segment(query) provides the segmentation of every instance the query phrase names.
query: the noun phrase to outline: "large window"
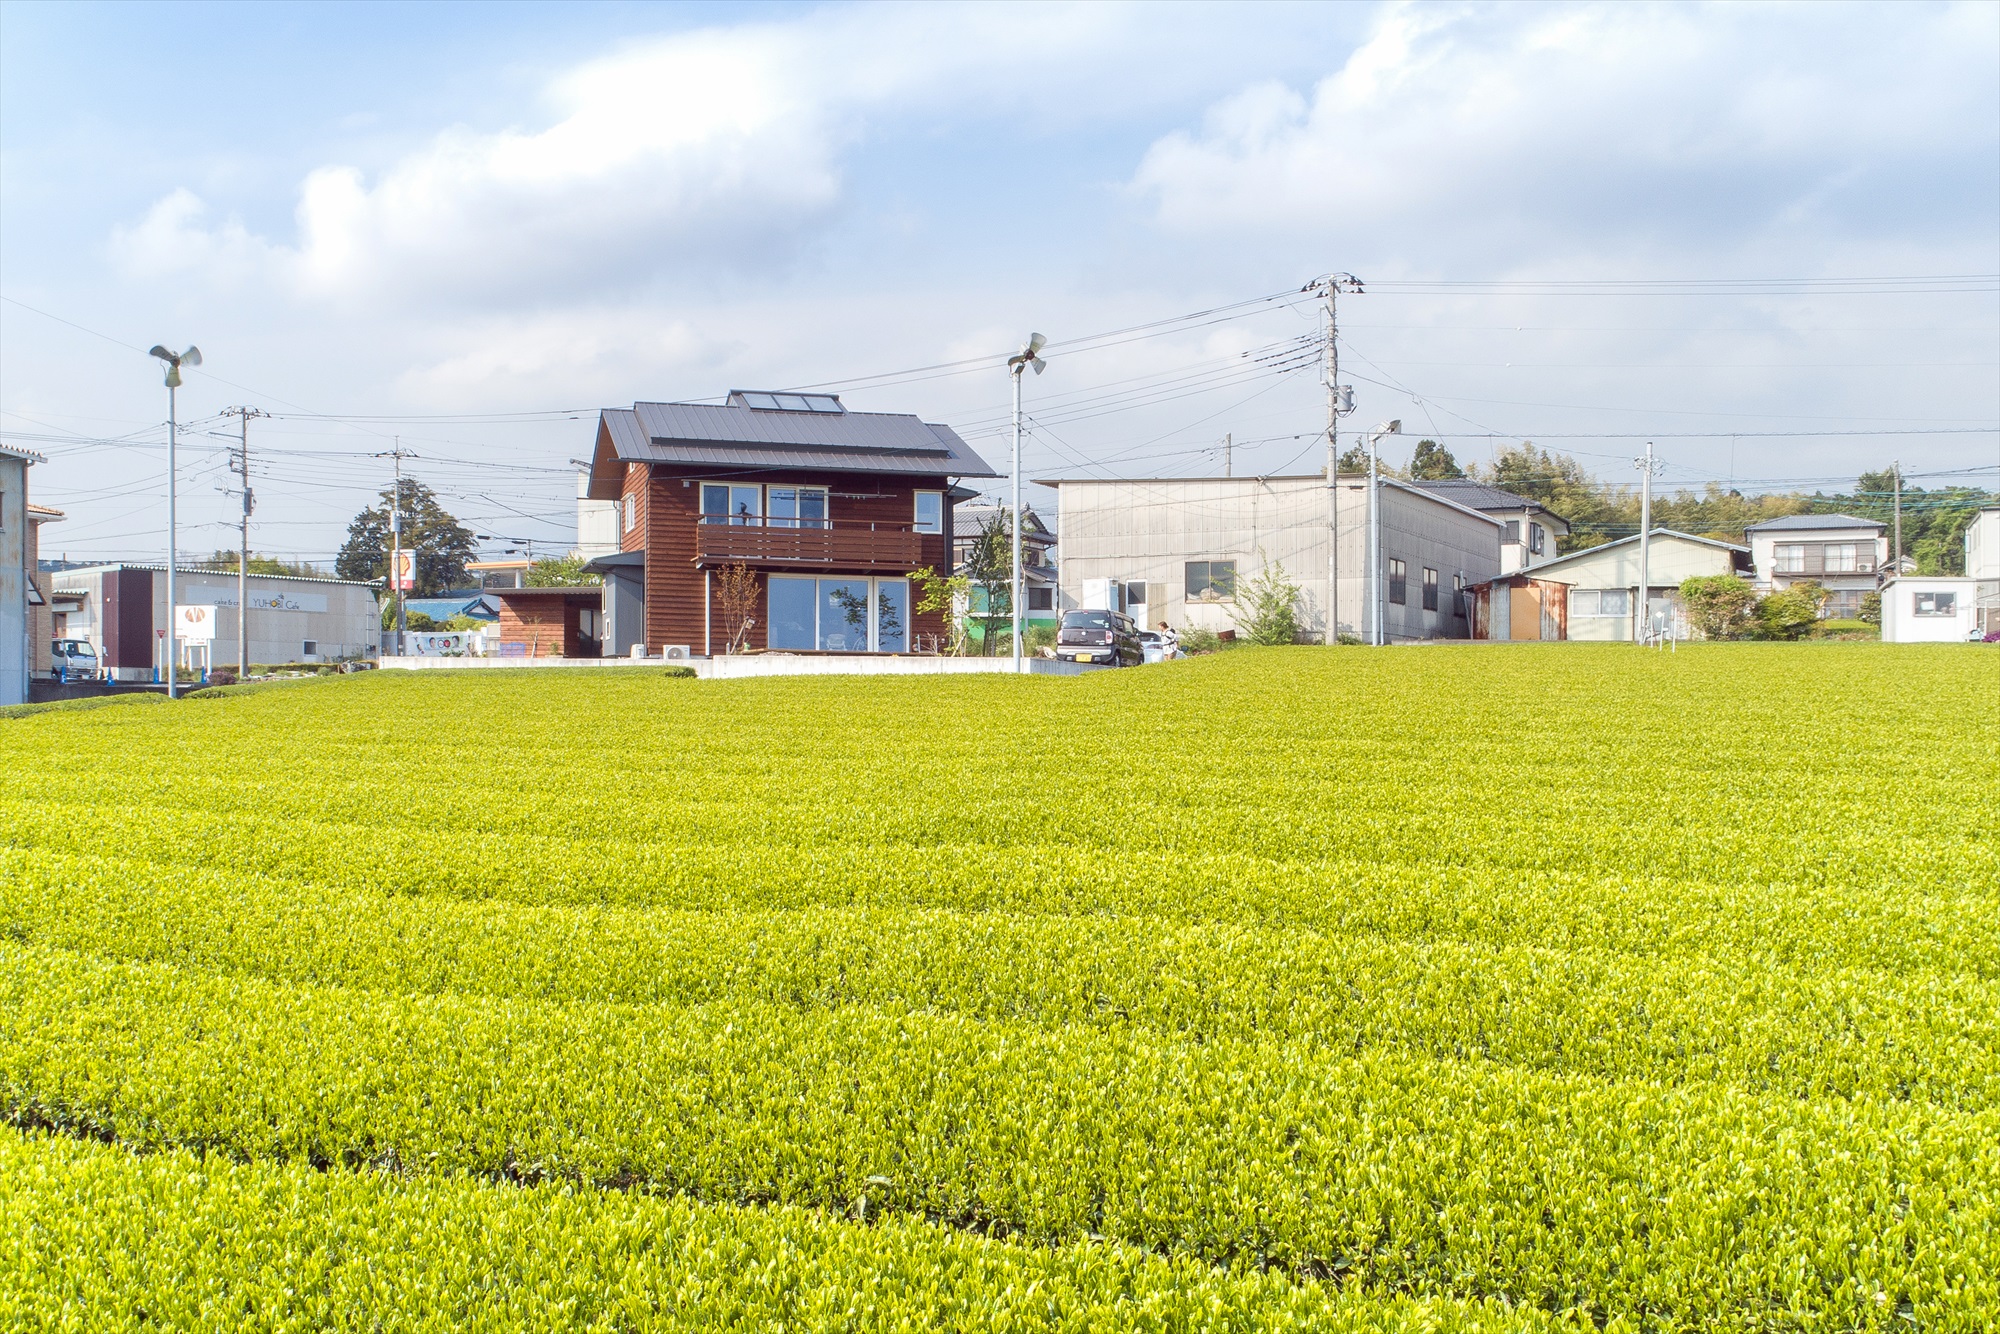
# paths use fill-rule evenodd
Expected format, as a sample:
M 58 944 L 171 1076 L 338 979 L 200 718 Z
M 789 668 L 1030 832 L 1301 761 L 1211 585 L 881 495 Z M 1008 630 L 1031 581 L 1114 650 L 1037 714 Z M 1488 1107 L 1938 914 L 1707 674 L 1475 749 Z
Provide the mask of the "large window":
M 1521 524 L 1519 520 L 1507 520 L 1505 524 L 1502 540 L 1503 544 L 1519 544 L 1521 537 Z
M 1423 570 L 1422 609 L 1428 611 L 1437 611 L 1439 607 L 1439 571 L 1425 566 Z
M 1187 561 L 1185 568 L 1185 597 L 1191 601 L 1212 601 L 1233 600 L 1236 571 L 1234 561 Z
M 914 531 L 923 534 L 943 534 L 943 493 L 934 491 L 916 491 L 915 496 Z
M 828 491 L 825 487 L 773 486 L 768 489 L 768 504 L 769 526 L 788 528 L 823 528 L 828 526 Z
M 761 522 L 762 508 L 762 490 L 760 486 L 705 483 L 701 485 L 702 522 L 713 524 L 755 525 Z
M 1629 589 L 1572 589 L 1570 596 L 1570 614 L 1572 618 L 1629 617 L 1631 613 L 1631 599 Z
M 814 578 L 774 575 L 769 579 L 767 643 L 771 649 L 816 650 L 835 652 L 901 652 L 907 650 L 909 630 L 909 596 L 907 580 L 858 577 Z
M 1830 591 L 1822 610 L 1822 617 L 1830 619 L 1843 619 L 1859 617 L 1864 591 L 1856 589 Z
M 1914 596 L 1913 613 L 1917 616 L 1929 616 L 1950 617 L 1956 615 L 1956 592 L 1916 592 Z
M 1388 602 L 1397 605 L 1407 605 L 1407 587 L 1406 564 L 1402 559 L 1392 559 L 1388 561 L 1389 570 L 1388 587 Z
M 1828 544 L 1823 549 L 1824 560 L 1823 569 L 1829 573 L 1844 573 L 1857 571 L 1859 565 L 1858 544 L 1847 544 Z
M 1805 569 L 1805 545 L 1798 543 L 1774 545 L 1774 571 L 1780 573 L 1802 573 Z

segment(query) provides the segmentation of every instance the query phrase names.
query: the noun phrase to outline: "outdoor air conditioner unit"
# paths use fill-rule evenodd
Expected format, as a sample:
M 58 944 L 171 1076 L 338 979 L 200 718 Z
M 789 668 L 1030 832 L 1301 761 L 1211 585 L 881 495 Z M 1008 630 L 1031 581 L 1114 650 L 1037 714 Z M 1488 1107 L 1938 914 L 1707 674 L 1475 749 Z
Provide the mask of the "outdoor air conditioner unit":
M 663 649 L 663 657 L 669 661 L 687 661 L 691 659 L 691 645 L 665 645 Z

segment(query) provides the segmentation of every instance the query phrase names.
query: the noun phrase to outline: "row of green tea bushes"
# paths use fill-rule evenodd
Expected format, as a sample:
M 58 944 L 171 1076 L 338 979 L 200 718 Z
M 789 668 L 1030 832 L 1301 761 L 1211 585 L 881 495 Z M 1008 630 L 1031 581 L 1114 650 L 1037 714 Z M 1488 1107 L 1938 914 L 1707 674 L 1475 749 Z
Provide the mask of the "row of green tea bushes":
M 199 725 L 184 712 L 140 726 L 69 730 L 61 791 L 69 801 L 249 813 L 269 840 L 300 819 L 424 839 L 497 837 L 530 829 L 554 841 L 809 847 L 835 854 L 858 846 L 909 852 L 987 846 L 1007 857 L 1213 854 L 1246 850 L 1276 861 L 1340 859 L 1546 871 L 1573 867 L 1731 882 L 1935 889 L 2000 880 L 2000 851 L 1978 833 L 2000 766 L 1980 743 L 1978 680 L 1926 675 L 1927 715 L 1877 699 L 1868 728 L 1826 709 L 1826 697 L 1765 702 L 1721 664 L 1711 671 L 1712 717 L 1678 693 L 1589 698 L 1521 720 L 1491 706 L 1491 673 L 1461 673 L 1449 702 L 1332 697 L 1330 708 L 1278 709 L 1266 694 L 1174 717 L 1175 676 L 1153 677 L 1172 745 L 1144 746 L 1144 722 L 1103 723 L 1130 695 L 1071 682 L 1020 699 L 1035 706 L 1013 748 L 971 746 L 953 709 L 996 706 L 1017 692 L 951 682 L 785 682 L 786 690 L 685 692 L 671 709 L 638 707 L 631 682 L 344 682 L 310 707 L 310 726 L 290 727 L 303 702 L 244 700 L 195 747 L 169 740 Z M 588 787 L 551 790 L 548 777 L 574 763 L 576 728 L 613 728 L 620 744 L 594 751 Z M 435 744 L 438 709 L 473 718 L 492 744 L 472 751 Z M 1302 701 L 1342 683 L 1338 674 L 1312 666 L 1261 686 Z M 1925 790 L 1931 820 L 1893 819 L 1911 771 L 1953 775 Z M 1649 715 L 1689 737 L 1669 750 L 1634 750 L 1628 725 Z M 1021 755 L 1063 756 L 1058 768 L 1022 782 Z M 165 742 L 145 766 L 127 764 L 132 746 L 157 736 Z M 799 730 L 796 716 L 837 713 L 841 727 Z M 54 796 L 3 762 L 32 800 Z M 1 737 L 0 757 L 33 738 Z
M 907 1332 L 942 1329 L 1013 1331 L 1322 1331 L 1326 1334 L 1504 1334 L 1589 1327 L 1587 1310 L 1559 1317 L 1493 1302 L 1386 1297 L 1293 1282 L 1277 1272 L 1219 1272 L 1188 1257 L 1162 1257 L 1108 1242 L 1053 1248 L 1005 1243 L 902 1218 L 864 1225 L 802 1208 L 743 1209 L 634 1194 L 315 1170 L 300 1164 L 243 1163 L 178 1151 L 138 1157 L 116 1148 L 0 1133 L 0 1328 L 85 1334 L 162 1330 L 579 1330 L 662 1331 L 728 1329 Z
M 342 891 L 431 898 L 746 911 L 875 906 L 1072 915 L 1119 914 L 1159 919 L 1307 927 L 1331 934 L 1367 933 L 1391 939 L 1763 959 L 1785 966 L 1855 968 L 2000 978 L 2000 887 L 1940 885 L 1922 894 L 1836 886 L 1714 884 L 1652 876 L 1601 875 L 1587 870 L 1502 874 L 1475 868 L 1272 861 L 1248 852 L 1133 855 L 1108 867 L 1103 857 L 1057 849 L 1030 852 L 973 845 L 911 850 L 801 848 L 782 844 L 596 844 L 525 833 L 487 839 L 477 857 L 439 856 L 439 837 L 300 819 L 282 823 L 159 806 L 127 810 L 0 798 L 1 860 L 16 875 L 40 863 L 56 878 L 110 851 L 129 864 L 108 874 L 163 884 L 193 868 L 212 869 L 221 880 L 266 876 Z
M 1219 1264 L 1338 1276 L 1369 1291 L 1601 1311 L 1692 1324 L 1721 1311 L 1731 1320 L 1844 1328 L 1881 1320 L 1883 1300 L 1934 1328 L 2000 1307 L 2000 1111 L 1963 1112 L 1881 1100 L 1800 1099 L 1712 1084 L 1606 1081 L 1379 1051 L 1344 1057 L 1311 1040 L 1182 1038 L 1131 1028 L 1062 1028 L 863 1009 L 804 1012 L 748 1002 L 681 1009 L 443 996 L 400 996 L 203 975 L 17 947 L 0 949 L 0 1087 L 8 1120 L 136 1146 L 193 1147 L 246 1159 L 560 1179 L 688 1194 L 714 1204 L 793 1203 L 859 1214 L 868 1208 L 1057 1244 L 1098 1236 Z
M 1969 1108 L 2000 1105 L 2000 982 L 1948 974 L 1787 968 L 1756 957 L 1660 956 L 1441 941 L 1418 944 L 1292 928 L 1119 917 L 977 914 L 905 908 L 733 913 L 521 905 L 355 893 L 262 878 L 94 858 L 29 858 L 0 852 L 0 929 L 22 942 L 232 975 L 380 990 L 641 1004 L 758 1001 L 806 1011 L 863 1005 L 1060 1025 L 1135 1026 L 1202 1037 L 1272 1035 L 1348 1052 L 1381 1047 L 1622 1079 L 1716 1079 L 1798 1095 L 1904 1097 Z

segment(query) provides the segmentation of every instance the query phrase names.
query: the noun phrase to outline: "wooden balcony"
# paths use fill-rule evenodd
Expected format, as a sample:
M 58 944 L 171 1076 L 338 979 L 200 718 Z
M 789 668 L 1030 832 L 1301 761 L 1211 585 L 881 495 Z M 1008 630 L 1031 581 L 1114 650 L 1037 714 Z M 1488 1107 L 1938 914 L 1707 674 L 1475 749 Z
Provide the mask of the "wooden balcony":
M 739 564 L 760 568 L 821 567 L 832 569 L 905 572 L 943 560 L 941 536 L 915 533 L 906 525 L 822 522 L 820 528 L 782 527 L 768 521 L 762 524 L 697 523 L 695 567 L 700 568 Z

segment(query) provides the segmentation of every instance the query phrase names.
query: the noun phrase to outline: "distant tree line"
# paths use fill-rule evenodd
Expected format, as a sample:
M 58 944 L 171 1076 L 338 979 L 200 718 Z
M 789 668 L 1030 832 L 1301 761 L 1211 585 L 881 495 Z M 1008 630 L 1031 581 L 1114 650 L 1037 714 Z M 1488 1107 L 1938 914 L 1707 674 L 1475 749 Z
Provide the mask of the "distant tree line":
M 1432 439 L 1419 440 L 1408 468 L 1383 466 L 1384 474 L 1416 481 L 1470 478 L 1537 501 L 1566 520 L 1571 529 L 1559 546 L 1563 552 L 1585 549 L 1638 532 L 1641 500 L 1638 485 L 1600 481 L 1573 457 L 1525 442 L 1501 450 L 1490 464 L 1459 465 L 1447 448 Z M 1849 493 L 1791 492 L 1750 495 L 1712 482 L 1700 490 L 1655 491 L 1652 503 L 1653 526 L 1741 544 L 1750 525 L 1793 514 L 1836 513 L 1894 523 L 1896 473 L 1888 469 L 1863 473 Z M 2000 493 L 1973 487 L 1923 488 L 1904 483 L 1901 500 L 1903 553 L 1915 559 L 1920 573 L 1948 575 L 1964 573 L 1963 533 L 1982 506 L 2000 503 Z M 1366 471 L 1366 451 L 1358 446 L 1344 454 L 1339 465 L 1344 472 Z

